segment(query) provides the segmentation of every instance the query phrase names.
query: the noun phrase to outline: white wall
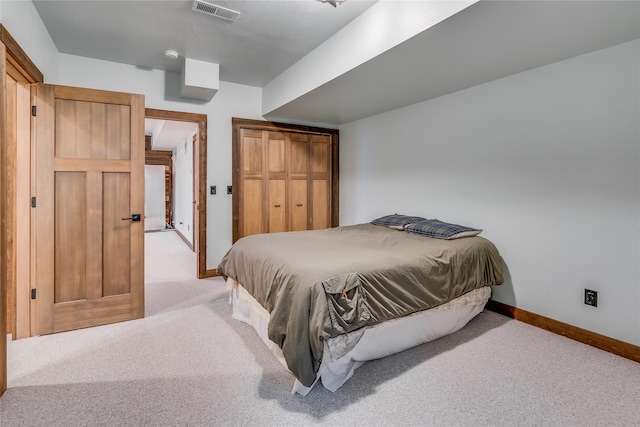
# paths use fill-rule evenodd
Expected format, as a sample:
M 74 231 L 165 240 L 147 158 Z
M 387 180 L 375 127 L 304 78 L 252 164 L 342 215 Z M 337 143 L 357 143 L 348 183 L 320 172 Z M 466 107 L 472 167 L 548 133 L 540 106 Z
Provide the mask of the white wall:
M 145 165 L 145 178 L 144 195 L 145 199 L 144 208 L 144 225 L 145 231 L 152 230 L 160 230 L 165 228 L 166 218 L 166 207 L 165 200 L 166 196 L 165 185 L 165 166 L 161 165 Z
M 415 214 L 485 229 L 482 235 L 494 242 L 503 255 L 507 283 L 494 289 L 495 300 L 637 345 L 640 340 L 640 39 L 464 90 L 453 94 L 341 126 L 340 183 L 341 224 L 364 222 L 387 213 Z M 584 287 L 599 291 L 597 309 L 583 304 Z
M 182 144 L 178 145 L 173 154 L 174 160 L 174 172 L 173 193 L 174 197 L 173 212 L 174 227 L 185 237 L 189 243 L 193 244 L 193 166 L 193 143 L 190 137 L 189 140 L 185 140 Z
M 31 0 L 0 0 L 0 21 L 5 27 L 33 62 L 43 74 L 45 83 L 57 83 L 59 76 L 59 53 Z
M 261 88 L 242 85 L 221 81 L 219 91 L 210 102 L 190 101 L 178 97 L 179 85 L 179 74 L 155 70 L 146 70 L 127 65 L 64 54 L 60 54 L 60 84 L 73 86 L 144 94 L 146 107 L 150 108 L 204 114 L 208 116 L 207 143 L 207 188 L 211 185 L 217 185 L 218 189 L 231 185 L 232 139 L 231 117 L 255 119 L 263 119 L 260 114 L 261 102 Z M 215 269 L 219 261 L 232 244 L 232 197 L 224 191 L 218 191 L 217 195 L 207 195 L 207 269 Z

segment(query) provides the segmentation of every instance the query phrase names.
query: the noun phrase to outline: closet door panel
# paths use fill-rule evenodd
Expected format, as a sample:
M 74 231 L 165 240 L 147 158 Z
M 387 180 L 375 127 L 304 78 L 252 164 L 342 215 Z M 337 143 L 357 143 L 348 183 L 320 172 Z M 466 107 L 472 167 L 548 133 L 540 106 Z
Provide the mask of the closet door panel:
M 259 234 L 265 232 L 264 226 L 263 203 L 264 197 L 262 180 L 244 180 L 242 184 L 241 201 L 241 209 L 243 214 L 240 220 L 240 228 L 241 236 L 245 236 L 255 234 Z
M 287 169 L 286 160 L 286 134 L 277 132 L 265 132 L 266 136 L 267 158 L 267 170 L 269 175 L 269 179 L 285 179 Z
M 306 178 L 309 170 L 309 145 L 308 147 L 309 136 L 304 134 L 294 134 L 290 134 L 290 155 L 289 178 Z
M 329 185 L 327 180 L 313 180 L 311 184 L 312 200 L 312 225 L 311 229 L 322 229 L 330 227 L 330 206 Z
M 239 186 L 238 193 L 240 197 L 238 202 L 240 210 L 244 214 L 240 216 L 238 225 L 240 237 L 265 232 L 265 221 L 266 217 L 263 213 L 264 199 L 263 181 L 264 173 L 264 154 L 263 131 L 243 129 L 240 134 L 238 151 L 240 155 L 239 174 Z
M 331 227 L 330 215 L 331 197 L 330 191 L 331 167 L 331 152 L 330 137 L 325 135 L 314 135 L 311 137 L 310 150 L 310 185 L 311 189 L 312 219 L 311 221 L 312 229 L 321 229 Z
M 253 130 L 244 130 L 241 132 L 240 143 L 240 167 L 241 179 L 252 178 L 261 178 L 263 174 L 263 151 L 262 132 Z
M 329 136 L 321 135 L 314 135 L 311 137 L 310 160 L 310 170 L 314 177 L 321 175 L 328 180 L 330 173 L 330 161 L 331 157 L 330 146 L 330 140 Z
M 305 179 L 295 179 L 290 181 L 289 203 L 290 211 L 290 231 L 300 231 L 308 229 L 309 216 L 308 205 L 308 181 Z
M 286 180 L 269 180 L 268 191 L 268 201 L 269 223 L 268 232 L 280 232 L 287 231 L 286 216 L 286 211 L 287 207 L 286 200 Z

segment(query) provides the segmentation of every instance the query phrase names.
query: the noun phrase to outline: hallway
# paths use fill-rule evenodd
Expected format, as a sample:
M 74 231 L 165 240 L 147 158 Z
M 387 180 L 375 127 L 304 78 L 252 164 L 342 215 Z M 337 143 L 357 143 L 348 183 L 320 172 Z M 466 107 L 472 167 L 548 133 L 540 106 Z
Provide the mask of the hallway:
M 197 275 L 196 262 L 196 255 L 174 231 L 145 232 L 145 284 L 154 283 L 195 279 Z

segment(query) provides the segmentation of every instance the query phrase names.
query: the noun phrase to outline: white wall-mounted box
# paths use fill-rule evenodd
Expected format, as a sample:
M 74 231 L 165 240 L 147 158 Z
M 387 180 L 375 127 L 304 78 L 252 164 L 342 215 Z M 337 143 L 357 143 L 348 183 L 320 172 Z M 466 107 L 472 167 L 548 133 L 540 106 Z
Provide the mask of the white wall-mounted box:
M 196 60 L 195 59 L 185 58 L 183 68 L 181 72 L 180 89 L 180 96 L 184 98 L 198 99 L 199 100 L 210 101 L 217 92 L 219 88 L 219 64 Z

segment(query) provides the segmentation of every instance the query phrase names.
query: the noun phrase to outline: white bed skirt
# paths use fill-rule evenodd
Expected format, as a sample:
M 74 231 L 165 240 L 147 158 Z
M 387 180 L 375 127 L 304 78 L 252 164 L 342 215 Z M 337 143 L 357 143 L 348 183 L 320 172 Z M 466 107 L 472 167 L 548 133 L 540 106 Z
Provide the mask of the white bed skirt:
M 470 292 L 441 306 L 352 332 L 360 335 L 356 345 L 344 354 L 337 352 L 335 348 L 344 348 L 343 342 L 349 341 L 350 336 L 333 338 L 325 342 L 323 358 L 315 383 L 308 388 L 296 379 L 291 392 L 306 396 L 320 379 L 324 387 L 333 392 L 343 385 L 364 362 L 384 357 L 433 340 L 457 331 L 463 327 L 474 317 L 482 311 L 491 294 L 491 288 L 487 286 Z M 268 338 L 267 327 L 270 315 L 239 283 L 228 277 L 227 286 L 230 291 L 230 300 L 233 310 L 232 317 L 252 326 L 263 341 L 284 367 L 288 368 L 280 348 Z

